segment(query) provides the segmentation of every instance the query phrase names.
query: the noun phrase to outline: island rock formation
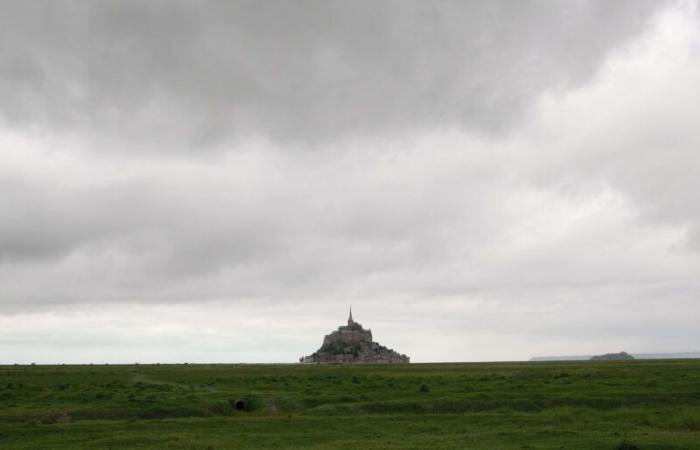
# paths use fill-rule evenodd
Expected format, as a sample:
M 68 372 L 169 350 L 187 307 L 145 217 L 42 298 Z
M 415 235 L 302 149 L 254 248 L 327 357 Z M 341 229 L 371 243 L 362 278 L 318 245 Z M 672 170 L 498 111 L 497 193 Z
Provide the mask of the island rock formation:
M 360 323 L 354 321 L 351 310 L 346 326 L 341 326 L 336 330 L 325 336 L 321 348 L 311 355 L 300 358 L 300 363 L 410 363 L 410 357 L 387 348 L 373 341 L 371 329 L 365 330 Z
M 627 353 L 623 351 L 618 353 L 610 353 L 601 355 L 597 355 L 590 358 L 590 360 L 595 361 L 603 361 L 626 360 L 634 360 L 635 358 Z

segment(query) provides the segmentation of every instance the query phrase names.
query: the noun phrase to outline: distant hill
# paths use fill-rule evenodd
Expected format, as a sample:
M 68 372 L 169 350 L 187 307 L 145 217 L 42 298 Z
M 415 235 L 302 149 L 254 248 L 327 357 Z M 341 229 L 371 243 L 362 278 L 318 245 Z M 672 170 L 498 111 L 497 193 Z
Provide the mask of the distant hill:
M 700 352 L 680 352 L 676 353 L 631 353 L 630 355 L 636 359 L 640 360 L 657 359 L 700 359 Z M 532 357 L 529 361 L 579 361 L 590 360 L 594 355 L 570 355 L 568 356 L 548 356 Z
M 597 355 L 590 358 L 590 360 L 595 361 L 607 361 L 630 360 L 634 360 L 635 358 L 627 353 L 623 351 L 618 353 L 609 353 L 601 355 Z

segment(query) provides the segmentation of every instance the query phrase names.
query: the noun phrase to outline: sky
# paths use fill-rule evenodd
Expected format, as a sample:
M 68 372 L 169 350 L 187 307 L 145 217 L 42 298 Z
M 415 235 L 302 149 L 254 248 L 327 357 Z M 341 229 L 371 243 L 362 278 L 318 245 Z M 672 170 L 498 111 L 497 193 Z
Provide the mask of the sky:
M 22 2 L 0 2 L 0 363 L 294 362 L 319 348 L 324 336 L 345 321 L 351 304 L 355 320 L 372 329 L 375 340 L 411 357 L 413 362 L 523 360 L 535 356 L 618 352 L 680 352 L 700 349 L 700 1 L 352 1 L 52 1 Z

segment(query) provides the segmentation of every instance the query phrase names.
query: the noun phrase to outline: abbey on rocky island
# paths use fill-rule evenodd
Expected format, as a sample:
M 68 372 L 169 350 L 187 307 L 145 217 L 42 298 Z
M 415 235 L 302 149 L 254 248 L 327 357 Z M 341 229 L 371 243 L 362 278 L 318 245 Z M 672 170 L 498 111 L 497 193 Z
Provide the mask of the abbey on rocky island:
M 350 313 L 346 326 L 341 326 L 335 331 L 325 336 L 321 348 L 311 355 L 300 358 L 300 363 L 410 363 L 410 357 L 380 345 L 372 340 L 372 333 L 370 329 L 365 330 L 360 323 L 353 321 L 351 308 Z

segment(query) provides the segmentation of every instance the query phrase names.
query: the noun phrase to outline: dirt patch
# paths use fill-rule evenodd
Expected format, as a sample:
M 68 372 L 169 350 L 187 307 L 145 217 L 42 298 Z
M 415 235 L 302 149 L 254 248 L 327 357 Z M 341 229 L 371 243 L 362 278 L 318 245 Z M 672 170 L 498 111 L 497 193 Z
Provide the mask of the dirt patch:
M 61 412 L 59 413 L 55 413 L 45 416 L 41 418 L 40 423 L 45 424 L 54 424 L 69 423 L 73 421 L 72 417 L 69 413 L 65 412 Z

